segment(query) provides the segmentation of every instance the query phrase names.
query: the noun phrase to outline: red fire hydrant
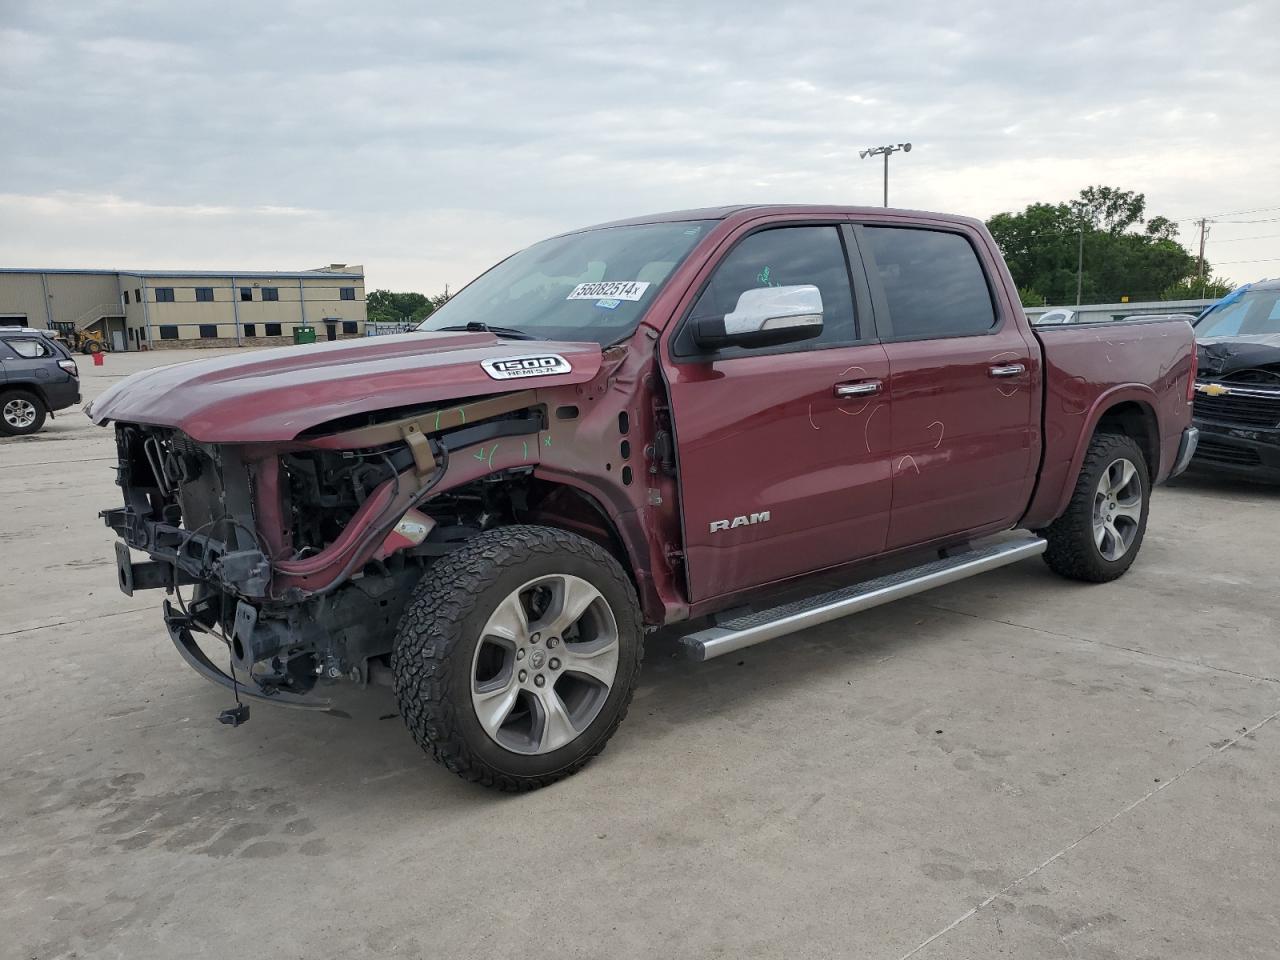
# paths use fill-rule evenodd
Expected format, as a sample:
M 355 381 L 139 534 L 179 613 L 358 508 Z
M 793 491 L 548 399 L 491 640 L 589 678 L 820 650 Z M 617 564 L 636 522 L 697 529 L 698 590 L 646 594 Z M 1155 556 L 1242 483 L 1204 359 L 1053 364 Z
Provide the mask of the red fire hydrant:
M 93 366 L 102 366 L 104 363 L 104 353 L 100 351 L 92 354 Z

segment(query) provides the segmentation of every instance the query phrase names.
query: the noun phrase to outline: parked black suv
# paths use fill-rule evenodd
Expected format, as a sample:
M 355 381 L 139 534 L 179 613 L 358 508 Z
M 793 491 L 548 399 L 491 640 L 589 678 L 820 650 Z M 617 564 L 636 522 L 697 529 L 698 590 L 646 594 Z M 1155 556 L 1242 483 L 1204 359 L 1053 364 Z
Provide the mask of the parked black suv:
M 0 435 L 22 435 L 35 433 L 42 428 L 47 414 L 80 403 L 80 384 L 76 362 L 64 346 L 54 339 L 51 332 L 25 328 L 0 328 Z
M 1266 280 L 1244 285 L 1201 314 L 1194 327 L 1198 345 L 1198 372 L 1194 402 L 1194 420 L 1201 433 L 1192 466 L 1280 483 L 1280 280 Z

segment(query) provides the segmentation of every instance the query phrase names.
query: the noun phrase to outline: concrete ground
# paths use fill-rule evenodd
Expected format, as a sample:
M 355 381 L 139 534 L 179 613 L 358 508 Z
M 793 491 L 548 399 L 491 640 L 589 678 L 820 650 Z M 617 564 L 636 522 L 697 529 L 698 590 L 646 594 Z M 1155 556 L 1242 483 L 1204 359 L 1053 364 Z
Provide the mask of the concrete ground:
M 1157 492 L 1141 557 L 1125 579 L 1103 587 L 1064 582 L 1035 560 L 700 666 L 674 659 L 670 642 L 653 640 L 631 714 L 604 754 L 577 776 L 536 794 L 511 798 L 468 785 L 420 754 L 381 691 L 346 695 L 349 719 L 254 706 L 251 723 L 233 730 L 213 721 L 230 698 L 189 671 L 164 638 L 154 593 L 128 599 L 116 591 L 111 537 L 94 513 L 116 502 L 111 434 L 68 410 L 36 438 L 0 440 L 0 732 L 0 958 L 426 957 L 1029 958 L 1268 958 L 1280 956 L 1280 653 L 1277 646 L 1280 491 L 1218 481 L 1189 480 Z M 103 368 L 83 366 L 88 397 L 127 371 L 180 355 L 109 356 Z

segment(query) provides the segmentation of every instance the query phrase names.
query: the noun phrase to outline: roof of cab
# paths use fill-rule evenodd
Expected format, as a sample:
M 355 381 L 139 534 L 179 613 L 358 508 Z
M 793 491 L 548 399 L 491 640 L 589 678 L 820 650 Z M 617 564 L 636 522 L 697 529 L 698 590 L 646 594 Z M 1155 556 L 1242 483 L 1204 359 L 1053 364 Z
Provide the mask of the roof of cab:
M 809 204 L 740 204 L 672 211 L 639 216 L 601 223 L 568 231 L 564 235 L 620 226 L 703 220 L 722 220 L 742 215 L 745 219 L 772 214 L 796 215 L 837 214 L 853 216 L 885 216 L 917 220 L 924 219 L 935 221 L 981 225 L 981 221 L 968 216 L 897 208 Z

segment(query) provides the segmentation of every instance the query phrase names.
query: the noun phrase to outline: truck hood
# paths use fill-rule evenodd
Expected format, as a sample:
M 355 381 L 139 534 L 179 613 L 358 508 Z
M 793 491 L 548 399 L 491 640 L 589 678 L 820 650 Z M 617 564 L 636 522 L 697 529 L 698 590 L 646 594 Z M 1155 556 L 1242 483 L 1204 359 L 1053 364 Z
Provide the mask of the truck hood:
M 255 351 L 251 353 L 190 361 L 136 373 L 108 389 L 86 408 L 95 424 L 118 421 L 176 428 L 197 440 L 213 443 L 284 442 L 327 422 L 357 414 L 527 389 L 532 379 L 539 387 L 577 384 L 594 379 L 602 364 L 602 349 L 595 343 L 504 340 L 490 333 L 434 333 L 424 332 Z M 528 378 L 497 379 L 481 363 L 551 355 L 561 358 L 569 368 L 563 372 Z
M 1280 334 L 1256 334 L 1225 337 L 1208 337 L 1197 340 L 1198 358 L 1198 369 L 1202 376 L 1217 377 L 1246 369 L 1265 367 L 1280 371 Z

